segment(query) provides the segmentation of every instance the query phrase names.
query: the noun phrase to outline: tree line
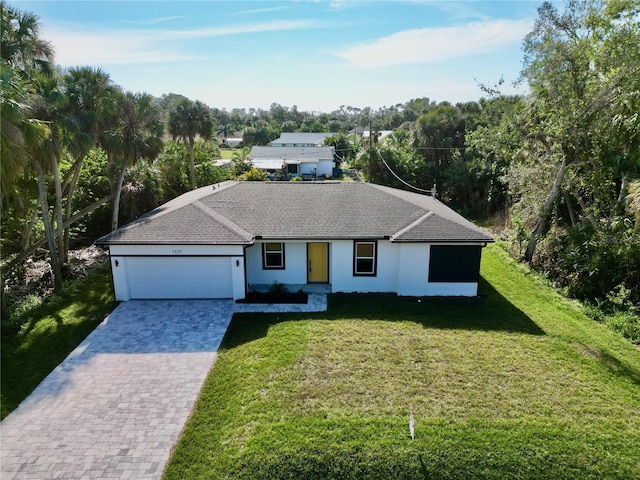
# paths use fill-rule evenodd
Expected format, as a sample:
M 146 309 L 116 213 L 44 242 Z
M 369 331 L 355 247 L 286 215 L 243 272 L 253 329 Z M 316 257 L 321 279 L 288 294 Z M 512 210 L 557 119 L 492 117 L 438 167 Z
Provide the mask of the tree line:
M 514 255 L 540 269 L 571 294 L 613 314 L 636 315 L 640 302 L 640 47 L 639 0 L 569 0 L 561 10 L 548 3 L 541 4 L 534 27 L 524 41 L 521 81 L 530 87 L 527 96 L 502 96 L 500 86 L 484 87 L 486 98 L 464 103 L 435 102 L 426 97 L 376 109 L 341 106 L 331 113 L 307 112 L 274 103 L 267 109 L 219 109 L 171 92 L 157 99 L 148 94 L 122 91 L 102 69 L 89 67 L 56 68 L 50 43 L 40 37 L 38 17 L 2 3 L 2 151 L 1 189 L 3 274 L 19 275 L 21 262 L 41 246 L 47 249 L 56 286 L 61 284 L 70 244 L 90 244 L 98 236 L 188 190 L 236 176 L 245 171 L 248 149 L 236 150 L 232 170 L 216 167 L 220 140 L 241 135 L 244 147 L 266 144 L 284 132 L 332 132 L 326 143 L 336 147 L 336 159 L 360 170 L 367 181 L 431 193 L 468 216 L 495 227 Z M 370 127 L 372 142 L 362 149 L 361 138 L 351 133 L 355 127 Z M 393 134 L 381 141 L 375 132 L 393 129 Z M 634 330 L 640 340 L 638 321 Z

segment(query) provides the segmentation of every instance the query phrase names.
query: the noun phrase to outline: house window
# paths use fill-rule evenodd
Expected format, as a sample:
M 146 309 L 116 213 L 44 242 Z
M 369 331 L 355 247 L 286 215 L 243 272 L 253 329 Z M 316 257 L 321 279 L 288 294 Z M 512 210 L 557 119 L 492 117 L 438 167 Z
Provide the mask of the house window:
M 263 243 L 263 269 L 285 269 L 284 243 L 274 243 Z
M 298 173 L 298 164 L 287 164 L 287 172 L 288 174 L 297 175 Z
M 354 259 L 353 276 L 376 276 L 376 265 L 377 243 L 374 241 L 354 241 Z
M 429 271 L 428 276 L 429 282 L 438 282 L 461 283 L 470 282 L 477 283 L 479 279 L 479 273 L 482 247 L 478 245 L 431 245 L 430 250 Z

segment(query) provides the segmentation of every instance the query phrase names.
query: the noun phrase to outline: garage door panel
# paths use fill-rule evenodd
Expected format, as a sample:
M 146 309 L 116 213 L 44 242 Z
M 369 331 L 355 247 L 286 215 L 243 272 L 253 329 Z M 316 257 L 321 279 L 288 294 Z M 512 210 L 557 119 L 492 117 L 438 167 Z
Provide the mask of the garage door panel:
M 230 257 L 129 257 L 126 261 L 127 277 L 131 298 L 143 299 L 180 298 L 232 298 L 231 261 Z

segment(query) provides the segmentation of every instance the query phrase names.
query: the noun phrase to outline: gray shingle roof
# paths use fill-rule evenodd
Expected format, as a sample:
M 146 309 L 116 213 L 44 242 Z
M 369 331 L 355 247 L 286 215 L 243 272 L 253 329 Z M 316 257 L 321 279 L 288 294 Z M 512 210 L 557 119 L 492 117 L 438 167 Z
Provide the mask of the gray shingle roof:
M 389 239 L 400 242 L 492 242 L 491 236 L 437 200 L 431 197 L 372 184 L 356 182 L 231 182 L 205 187 L 182 195 L 135 221 L 100 239 L 97 243 L 110 244 L 252 244 L 256 238 L 273 239 Z
M 283 144 L 308 144 L 319 145 L 323 143 L 326 137 L 335 135 L 335 133 L 315 132 L 283 132 L 279 138 L 271 142 L 272 145 Z
M 294 160 L 304 162 L 317 162 L 319 159 L 332 160 L 334 147 L 281 147 L 259 146 L 254 146 L 251 150 L 251 159 L 273 159 Z

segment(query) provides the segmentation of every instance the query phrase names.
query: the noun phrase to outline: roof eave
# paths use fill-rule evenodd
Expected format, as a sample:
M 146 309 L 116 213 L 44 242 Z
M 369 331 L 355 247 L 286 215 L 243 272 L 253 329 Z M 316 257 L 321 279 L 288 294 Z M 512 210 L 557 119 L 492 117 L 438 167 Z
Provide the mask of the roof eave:
M 486 243 L 493 243 L 496 241 L 492 238 L 462 239 L 431 238 L 417 239 L 402 239 L 392 238 L 391 241 L 393 243 Z
M 102 241 L 98 240 L 93 243 L 98 246 L 123 245 L 195 245 L 222 246 L 232 246 L 253 245 L 255 242 L 255 238 L 249 241 L 239 242 L 213 242 L 209 241 L 205 242 L 197 241 Z

